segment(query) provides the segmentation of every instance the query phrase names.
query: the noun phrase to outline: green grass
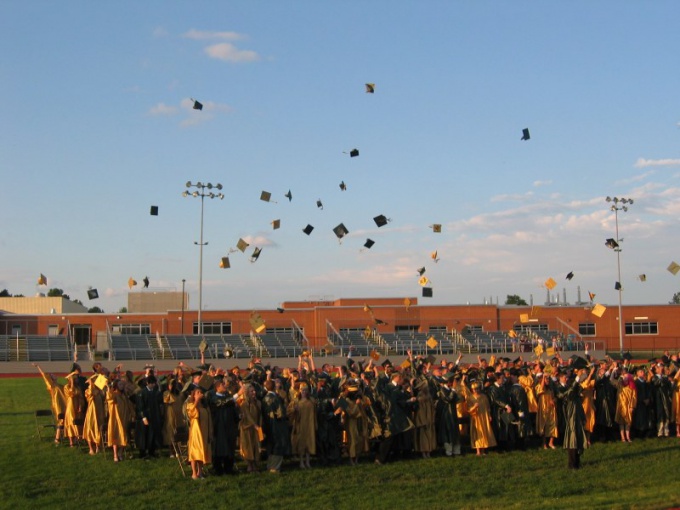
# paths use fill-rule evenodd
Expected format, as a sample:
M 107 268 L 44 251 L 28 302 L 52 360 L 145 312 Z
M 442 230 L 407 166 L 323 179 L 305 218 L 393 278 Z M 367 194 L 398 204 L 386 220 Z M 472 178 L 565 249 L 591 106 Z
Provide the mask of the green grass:
M 470 454 L 460 458 L 441 457 L 400 461 L 377 467 L 366 457 L 360 465 L 298 471 L 292 459 L 278 476 L 266 473 L 209 478 L 198 482 L 183 478 L 176 459 L 163 458 L 151 461 L 131 460 L 118 464 L 112 462 L 110 454 L 89 457 L 84 450 L 53 446 L 51 431 L 40 442 L 35 435 L 33 410 L 49 407 L 49 398 L 41 379 L 0 379 L 0 500 L 4 508 L 64 508 L 68 505 L 83 508 L 168 508 L 172 507 L 221 508 L 331 508 L 335 509 L 430 508 L 666 508 L 680 505 L 678 474 L 680 470 L 680 439 L 635 441 L 631 444 L 596 444 L 583 455 L 581 471 L 566 470 L 566 451 L 531 450 L 500 455 L 492 453 L 482 459 Z

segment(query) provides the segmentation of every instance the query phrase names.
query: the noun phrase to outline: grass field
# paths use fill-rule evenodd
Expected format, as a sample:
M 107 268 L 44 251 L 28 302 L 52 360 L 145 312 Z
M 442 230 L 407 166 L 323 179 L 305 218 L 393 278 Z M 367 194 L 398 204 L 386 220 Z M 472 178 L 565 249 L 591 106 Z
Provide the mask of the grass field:
M 34 409 L 49 408 L 49 397 L 40 378 L 0 379 L 0 506 L 4 508 L 102 508 L 106 507 L 142 509 L 151 508 L 308 508 L 359 509 L 406 508 L 411 510 L 425 508 L 665 508 L 680 506 L 680 438 L 642 440 L 631 443 L 596 444 L 583 455 L 581 471 L 566 470 L 566 452 L 562 450 L 533 450 L 503 454 L 491 453 L 482 459 L 472 455 L 455 458 L 439 457 L 398 461 L 384 466 L 374 465 L 368 457 L 358 466 L 343 466 L 300 471 L 292 458 L 281 474 L 240 474 L 229 477 L 212 477 L 199 481 L 183 478 L 176 459 L 167 458 L 145 461 L 135 459 L 119 463 L 112 462 L 111 454 L 91 456 L 83 449 L 53 446 L 51 430 L 40 442 L 35 434 Z

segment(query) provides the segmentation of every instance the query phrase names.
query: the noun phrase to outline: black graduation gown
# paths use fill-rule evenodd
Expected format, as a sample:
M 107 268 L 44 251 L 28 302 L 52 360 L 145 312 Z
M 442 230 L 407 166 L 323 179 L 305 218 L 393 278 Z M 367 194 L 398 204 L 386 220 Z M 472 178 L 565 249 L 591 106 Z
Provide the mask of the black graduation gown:
M 436 406 L 436 432 L 438 445 L 442 446 L 446 443 L 451 444 L 458 444 L 460 440 L 460 433 L 456 405 L 459 399 L 455 390 L 447 385 L 441 385 L 437 393 Z
M 136 445 L 139 450 L 143 452 L 147 450 L 154 452 L 156 448 L 161 446 L 162 441 L 162 435 L 163 417 L 162 413 L 163 407 L 162 395 L 156 386 L 151 390 L 146 386 L 140 390 L 136 395 Z M 143 424 L 144 417 L 148 420 L 148 425 Z
M 609 376 L 597 378 L 595 384 L 595 398 L 596 424 L 608 428 L 616 426 L 615 420 L 617 396 L 617 388 L 615 382 L 611 380 Z
M 555 393 L 557 406 L 562 409 L 564 421 L 563 447 L 569 449 L 576 449 L 581 453 L 587 444 L 587 438 L 585 430 L 585 412 L 583 408 L 581 395 L 582 389 L 579 383 L 575 379 L 565 386 L 557 385 Z
M 670 418 L 672 410 L 672 384 L 668 377 L 657 375 L 651 380 L 653 397 L 655 416 L 657 424 L 662 421 L 668 421 Z
M 509 391 L 509 398 L 513 413 L 517 419 L 515 423 L 517 438 L 525 438 L 530 436 L 532 431 L 531 420 L 529 412 L 529 408 L 528 397 L 525 389 L 519 384 L 513 384 Z
M 238 433 L 238 428 L 239 416 L 236 404 L 231 395 L 225 394 L 219 394 L 212 390 L 206 394 L 206 400 L 210 409 L 213 422 L 212 451 L 214 457 L 234 458 Z
M 266 450 L 269 455 L 287 456 L 291 455 L 292 451 L 290 432 L 286 409 L 283 401 L 279 395 L 273 392 L 268 392 L 263 399 L 262 406 L 263 426 L 265 437 L 265 446 Z
M 491 406 L 492 423 L 493 431 L 497 441 L 507 441 L 512 438 L 511 425 L 507 419 L 506 408 L 509 404 L 509 398 L 505 387 L 499 386 L 494 383 L 489 386 L 486 390 Z
M 652 393 L 651 384 L 637 378 L 634 380 L 637 392 L 637 403 L 633 413 L 633 417 L 632 428 L 642 432 L 649 430 L 651 427 L 651 415 Z

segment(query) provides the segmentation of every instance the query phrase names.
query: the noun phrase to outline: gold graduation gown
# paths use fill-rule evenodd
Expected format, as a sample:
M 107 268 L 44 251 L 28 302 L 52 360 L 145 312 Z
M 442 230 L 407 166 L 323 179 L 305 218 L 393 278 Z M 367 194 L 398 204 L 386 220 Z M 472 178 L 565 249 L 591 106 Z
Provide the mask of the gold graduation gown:
M 69 383 L 64 388 L 64 392 L 66 404 L 64 415 L 64 431 L 65 437 L 72 438 L 76 438 L 81 437 L 82 432 L 81 427 L 85 409 L 85 400 L 81 390 L 76 386 Z
M 557 411 L 553 392 L 549 385 L 543 386 L 543 383 L 537 383 L 535 389 L 538 407 L 536 419 L 536 432 L 538 436 L 546 438 L 554 438 L 558 437 L 557 417 Z
M 109 447 L 115 446 L 124 447 L 128 445 L 128 426 L 131 421 L 129 400 L 128 397 L 118 391 L 109 390 L 106 395 L 106 401 L 108 410 L 107 443 Z
M 260 450 L 260 441 L 258 431 L 262 424 L 261 409 L 261 402 L 255 399 L 251 401 L 247 399 L 240 402 L 240 413 L 241 419 L 239 423 L 239 443 L 240 453 L 244 460 L 249 461 L 255 461 L 259 460 Z
M 495 447 L 497 444 L 491 425 L 490 403 L 487 396 L 482 393 L 476 394 L 469 392 L 467 396 L 467 405 L 470 417 L 470 436 L 472 448 L 486 448 Z
M 633 419 L 633 411 L 637 404 L 637 394 L 635 389 L 625 386 L 620 391 L 617 398 L 617 402 L 615 420 L 619 425 L 624 425 L 631 426 Z
M 102 428 L 105 423 L 105 393 L 92 383 L 86 390 L 85 395 L 88 405 L 83 428 L 83 436 L 86 441 L 98 444 L 102 443 Z
M 188 455 L 189 461 L 199 461 L 205 464 L 212 462 L 210 445 L 212 421 L 209 409 L 201 404 L 197 404 L 189 399 L 186 404 L 186 411 L 189 422 Z
M 538 413 L 538 404 L 537 399 L 534 388 L 534 380 L 533 376 L 529 374 L 530 375 L 523 375 L 518 378 L 518 382 L 524 389 L 527 395 L 528 405 L 530 413 Z
M 673 381 L 672 406 L 672 413 L 669 421 L 680 425 L 680 382 L 677 378 Z
M 165 407 L 164 420 L 162 434 L 164 445 L 171 445 L 178 427 L 185 426 L 185 420 L 182 408 L 183 406 L 183 402 L 179 395 L 176 395 L 171 392 L 166 390 L 163 395 L 163 403 Z
M 291 401 L 288 407 L 288 413 L 292 421 L 292 433 L 291 438 L 293 454 L 302 455 L 308 452 L 311 456 L 316 454 L 316 432 L 317 428 L 316 407 L 315 401 L 309 397 L 305 399 Z
M 53 415 L 59 426 L 63 426 L 64 422 L 64 415 L 66 406 L 63 386 L 55 382 L 46 374 L 42 373 L 42 376 L 51 397 L 51 407 Z
M 586 419 L 584 426 L 586 431 L 592 433 L 595 427 L 596 413 L 594 401 L 595 387 L 595 381 L 591 379 L 590 381 L 584 381 L 581 383 L 582 389 L 582 403 Z

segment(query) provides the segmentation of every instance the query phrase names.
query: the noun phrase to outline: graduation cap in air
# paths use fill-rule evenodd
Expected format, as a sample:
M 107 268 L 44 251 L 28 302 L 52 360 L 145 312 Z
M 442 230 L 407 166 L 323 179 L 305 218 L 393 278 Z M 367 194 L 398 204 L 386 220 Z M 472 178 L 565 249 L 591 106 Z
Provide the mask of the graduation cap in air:
M 622 290 L 622 286 L 621 286 L 620 282 L 616 281 L 618 282 L 615 282 L 615 287 L 614 285 L 615 290 Z
M 522 136 L 521 140 L 529 140 L 530 138 L 530 133 L 528 128 L 524 128 L 522 131 Z
M 274 231 L 280 228 L 281 219 L 276 219 L 271 222 Z
M 373 94 L 375 90 L 375 84 L 373 83 L 366 83 L 365 86 L 365 92 L 368 93 Z
M 341 184 L 340 182 L 339 186 L 341 190 L 342 191 L 346 191 L 347 187 L 343 180 L 342 182 L 341 180 Z
M 148 276 L 144 276 L 146 277 L 143 280 L 143 286 L 144 288 L 148 288 L 150 282 Z
M 599 304 L 595 304 L 591 310 L 591 313 L 596 316 L 601 318 L 604 313 L 605 313 L 606 309 L 607 308 L 603 305 Z
M 219 267 L 224 269 L 229 268 L 230 268 L 230 264 L 229 257 L 222 257 L 220 263 L 219 262 Z
M 230 253 L 237 251 L 245 252 L 246 248 L 250 245 L 244 239 L 240 238 L 239 239 L 237 243 L 236 248 L 237 249 L 230 249 Z
M 158 206 L 156 206 L 152 205 L 150 208 L 150 215 L 154 216 L 158 216 L 158 212 L 159 210 Z
M 202 110 L 203 108 L 203 104 L 196 100 L 192 99 L 190 100 L 193 101 L 193 107 L 191 107 L 195 110 Z
M 571 367 L 578 370 L 583 369 L 588 367 L 588 361 L 582 357 L 578 355 L 574 354 L 569 358 L 571 362 Z
M 381 214 L 373 218 L 373 219 L 375 223 L 379 228 L 387 224 L 391 220 L 386 217 L 386 216 Z
M 431 258 L 436 264 L 439 260 L 438 256 L 438 252 L 436 249 L 435 251 L 431 253 Z
M 285 311 L 285 309 L 281 307 L 277 307 L 276 309 L 278 313 L 284 313 Z
M 638 277 L 638 278 L 641 282 L 645 282 L 646 280 L 646 274 L 640 274 Z
M 440 224 L 434 224 L 429 227 L 432 228 L 433 232 L 436 233 L 441 233 L 442 229 L 442 225 Z
M 321 209 L 322 211 L 323 209 L 323 204 L 321 200 L 319 198 L 316 202 L 317 208 Z
M 596 296 L 596 294 L 592 292 L 588 291 L 589 299 L 591 301 L 593 301 Z
M 424 266 L 418 269 L 417 268 L 417 273 L 421 276 L 425 273 L 426 269 Z
M 289 199 L 289 202 L 292 201 L 292 194 L 290 188 L 287 193 L 284 196 Z
M 87 290 L 87 295 L 90 300 L 93 300 L 98 298 L 99 297 L 97 289 L 93 288 Z
M 350 150 L 349 154 L 351 158 L 359 156 L 359 150 L 355 148 L 351 150 Z
M 266 329 L 266 325 L 264 320 L 258 312 L 252 312 L 249 319 L 249 322 L 252 328 L 256 333 L 260 333 Z
M 568 280 L 572 280 L 573 276 L 574 278 L 574 274 L 573 272 L 569 272 L 566 276 L 567 281 Z
M 312 225 L 308 224 L 303 230 L 303 231 L 306 235 L 310 235 L 314 228 Z
M 611 249 L 617 249 L 619 246 L 618 242 L 612 238 L 607 238 L 604 245 Z
M 253 263 L 258 259 L 261 253 L 262 249 L 263 248 L 260 248 L 256 247 L 250 257 L 250 262 Z
M 47 277 L 43 274 L 41 273 L 37 281 L 38 285 L 47 285 Z
M 418 281 L 419 284 L 424 287 L 425 286 L 429 283 L 430 283 L 430 281 L 427 277 L 423 276 L 421 276 Z
M 680 270 L 680 264 L 677 263 L 673 261 L 667 268 L 668 271 L 674 275 L 676 275 Z
M 138 282 L 131 277 L 130 277 L 128 281 L 128 285 L 130 289 L 134 286 L 136 286 Z
M 544 283 L 545 287 L 546 287 L 550 290 L 554 289 L 557 284 L 555 280 L 552 278 L 548 278 Z
M 422 290 L 422 297 L 433 297 L 433 289 L 430 287 L 423 287 Z
M 365 247 L 363 248 L 369 249 L 376 243 L 368 237 L 367 239 L 363 246 Z
M 262 191 L 261 193 L 260 200 L 267 202 L 269 202 L 276 203 L 276 202 L 271 200 L 271 193 L 266 191 Z
M 340 223 L 340 225 L 339 225 L 333 229 L 333 231 L 338 239 L 342 239 L 344 237 L 348 234 L 349 234 L 349 230 L 347 230 L 347 228 L 344 223 Z
M 374 316 L 374 324 L 377 325 L 387 325 L 387 322 L 384 321 L 378 318 L 375 318 Z

